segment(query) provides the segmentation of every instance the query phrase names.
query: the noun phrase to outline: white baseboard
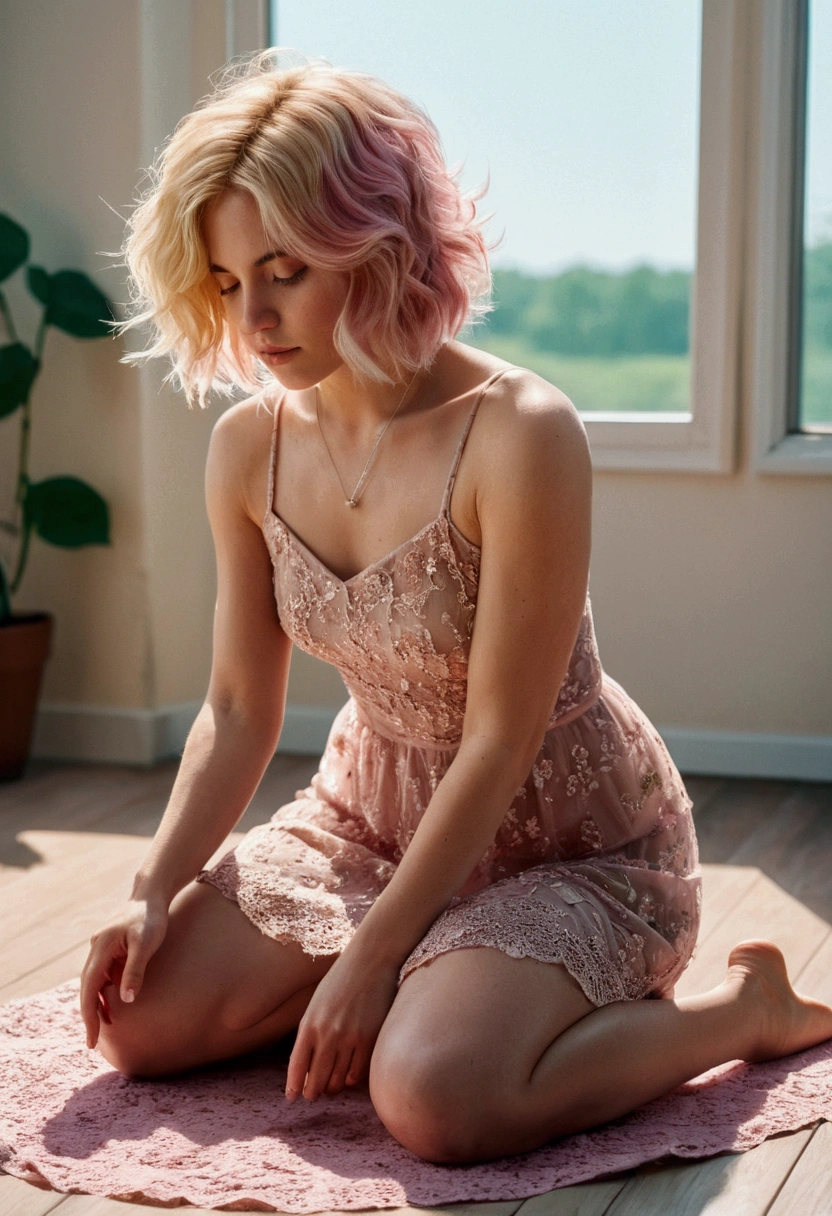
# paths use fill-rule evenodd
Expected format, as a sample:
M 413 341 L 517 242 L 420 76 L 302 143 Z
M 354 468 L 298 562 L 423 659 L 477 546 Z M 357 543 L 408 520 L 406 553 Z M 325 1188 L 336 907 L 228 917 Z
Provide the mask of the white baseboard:
M 817 781 L 832 781 L 832 736 L 800 736 L 737 732 L 696 730 L 658 727 L 676 765 L 682 774 Z
M 148 765 L 180 755 L 201 701 L 162 707 L 155 711 L 54 704 L 41 705 L 31 754 L 43 759 Z M 832 781 L 832 736 L 800 736 L 695 730 L 657 726 L 678 768 L 683 774 L 824 781 Z M 290 754 L 321 755 L 337 709 L 288 704 L 277 752 Z
M 41 759 L 126 764 L 148 766 L 159 761 L 179 756 L 202 702 L 164 706 L 156 711 L 42 703 L 38 714 L 32 748 L 33 757 Z M 321 755 L 337 710 L 299 705 L 287 705 L 278 749 L 280 753 Z

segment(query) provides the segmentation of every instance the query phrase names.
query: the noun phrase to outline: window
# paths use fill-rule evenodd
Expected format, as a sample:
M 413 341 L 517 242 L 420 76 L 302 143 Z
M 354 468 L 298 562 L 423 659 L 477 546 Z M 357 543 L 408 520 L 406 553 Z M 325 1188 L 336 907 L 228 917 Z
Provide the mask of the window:
M 615 0 L 512 6 L 475 0 L 452 5 L 429 0 L 391 20 L 389 3 L 365 0 L 333 6 L 301 0 L 280 0 L 278 34 L 282 42 L 340 65 L 376 71 L 416 99 L 437 122 L 450 161 L 467 160 L 462 183 L 470 188 L 491 169 L 491 185 L 480 212 L 497 212 L 486 231 L 493 241 L 504 231 L 503 245 L 492 254 L 497 310 L 462 339 L 533 369 L 564 389 L 582 411 L 686 412 L 690 410 L 689 315 L 695 254 L 696 152 L 699 81 L 700 0 L 645 0 L 635 8 Z
M 647 0 L 635 7 L 608 0 L 559 0 L 558 5 L 510 6 L 506 0 L 429 0 L 394 12 L 387 0 L 272 0 L 270 41 L 380 74 L 426 106 L 441 131 L 450 162 L 465 160 L 464 187 L 492 177 L 483 208 L 497 211 L 489 233 L 506 239 L 493 256 L 500 312 L 466 338 L 535 368 L 570 394 L 584 417 L 596 468 L 731 472 L 735 467 L 740 398 L 753 404 L 752 465 L 763 473 L 832 472 L 832 126 L 832 13 L 826 0 Z M 611 151 L 605 119 L 620 147 Z M 739 365 L 746 338 L 745 380 Z
M 449 163 L 466 162 L 461 181 L 467 189 L 492 176 L 482 211 L 496 213 L 487 230 L 491 239 L 506 238 L 492 256 L 498 312 L 463 338 L 538 371 L 569 394 L 584 417 L 596 467 L 721 469 L 732 467 L 736 369 L 737 245 L 732 233 L 738 185 L 736 106 L 738 25 L 734 0 L 645 0 L 635 8 L 612 0 L 561 0 L 555 5 L 510 6 L 506 0 L 427 0 L 394 13 L 386 0 L 272 0 L 272 41 L 382 76 L 425 107 L 440 129 Z

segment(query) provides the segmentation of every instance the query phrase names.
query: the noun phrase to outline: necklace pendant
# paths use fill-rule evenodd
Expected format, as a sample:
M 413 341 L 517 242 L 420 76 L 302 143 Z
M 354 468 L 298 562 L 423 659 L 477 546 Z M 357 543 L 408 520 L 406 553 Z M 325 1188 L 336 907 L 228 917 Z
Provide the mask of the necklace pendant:
M 348 506 L 353 508 L 358 506 L 356 499 L 351 498 L 346 501 Z

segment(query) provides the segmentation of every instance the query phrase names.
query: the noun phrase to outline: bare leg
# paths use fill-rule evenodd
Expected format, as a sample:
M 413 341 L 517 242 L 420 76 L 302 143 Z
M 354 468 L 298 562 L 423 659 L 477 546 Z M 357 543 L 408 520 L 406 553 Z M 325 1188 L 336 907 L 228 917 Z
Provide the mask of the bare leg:
M 676 1000 L 621 1002 L 595 1009 L 580 993 L 574 980 L 558 965 L 508 959 L 491 950 L 452 951 L 410 975 L 400 991 L 423 973 L 397 1012 L 395 1004 L 379 1038 L 371 1072 L 371 1093 L 379 1114 L 393 1135 L 418 1155 L 437 1161 L 472 1162 L 530 1150 L 555 1137 L 569 1134 L 618 1117 L 712 1067 L 734 1059 L 756 1060 L 779 1057 L 832 1037 L 832 1008 L 796 995 L 789 983 L 781 952 L 769 942 L 747 942 L 732 950 L 726 980 L 708 993 Z M 447 1009 L 456 1009 L 452 1023 Z
M 168 933 L 158 952 L 150 959 L 142 988 L 133 1004 L 123 1004 L 114 985 L 105 987 L 113 1024 L 101 1026 L 100 1045 L 103 1054 L 116 1068 L 130 1075 L 147 1077 L 172 1074 L 271 1045 L 296 1028 L 319 981 L 338 956 L 308 957 L 297 944 L 281 944 L 267 937 L 248 920 L 237 905 L 209 884 L 191 884 L 174 901 Z
M 704 1071 L 732 1060 L 760 1061 L 786 1055 L 832 1037 L 832 1008 L 796 995 L 790 986 L 782 953 L 769 942 L 747 942 L 732 949 L 725 981 L 709 992 L 677 1000 L 623 1002 L 601 1008 L 561 1034 L 544 1053 L 528 1081 L 530 1118 L 519 1138 L 534 1137 L 536 1114 L 545 1112 L 547 1094 L 555 1087 L 572 1089 L 569 1100 L 552 1124 L 548 1135 L 564 1135 L 611 1120 L 671 1090 Z M 569 1078 L 580 1078 L 579 1085 L 569 1084 Z

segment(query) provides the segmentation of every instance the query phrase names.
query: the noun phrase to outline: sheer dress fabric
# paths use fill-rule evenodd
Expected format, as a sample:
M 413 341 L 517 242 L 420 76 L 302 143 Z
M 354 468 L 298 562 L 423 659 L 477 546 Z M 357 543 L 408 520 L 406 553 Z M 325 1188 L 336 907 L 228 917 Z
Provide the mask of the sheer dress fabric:
M 318 771 L 308 785 L 197 880 L 214 884 L 269 938 L 298 944 L 311 956 L 340 953 L 394 872 L 459 744 L 465 707 L 467 663 L 476 608 L 480 551 L 450 520 L 449 505 L 462 451 L 484 393 L 510 366 L 496 373 L 482 386 L 463 426 L 437 518 L 398 548 L 346 581 L 336 577 L 272 509 L 279 403 L 275 407 L 266 515 L 261 525 L 274 567 L 275 600 L 282 628 L 298 647 L 338 667 L 350 695 L 333 723 Z M 595 1005 L 668 994 L 692 956 L 700 919 L 701 881 L 689 795 L 660 735 L 632 698 L 601 668 L 588 594 L 579 632 L 539 753 L 482 859 L 400 968 L 399 981 L 439 955 L 458 948 L 493 947 L 507 955 L 563 964 Z

